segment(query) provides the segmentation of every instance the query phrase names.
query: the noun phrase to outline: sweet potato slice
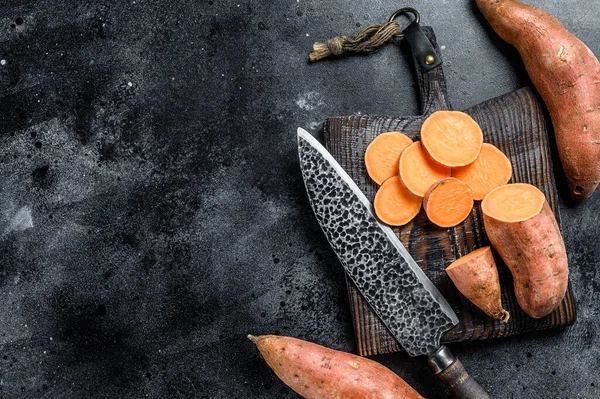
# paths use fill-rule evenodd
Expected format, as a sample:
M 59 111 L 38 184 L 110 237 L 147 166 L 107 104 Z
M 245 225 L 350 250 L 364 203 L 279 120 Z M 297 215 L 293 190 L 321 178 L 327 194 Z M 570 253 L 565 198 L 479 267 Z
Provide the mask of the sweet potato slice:
M 256 344 L 264 359 L 282 381 L 297 393 L 307 399 L 332 399 L 336 398 L 359 399 L 365 398 L 374 399 L 424 399 L 412 387 L 386 367 L 372 360 L 321 346 L 313 343 L 289 337 L 270 335 L 256 337 L 249 334 L 249 339 Z
M 364 158 L 367 172 L 373 181 L 379 185 L 391 177 L 398 175 L 398 168 L 400 155 L 404 149 L 413 143 L 409 137 L 399 132 L 387 132 L 379 135 L 370 143 L 366 150 Z
M 465 166 L 475 161 L 479 154 L 483 143 L 483 135 L 480 127 L 468 114 L 458 111 L 436 111 L 425 120 L 421 128 L 421 141 L 423 146 L 430 156 L 438 163 L 447 167 L 456 167 Z
M 430 186 L 437 181 L 451 176 L 451 169 L 441 165 L 432 160 L 427 154 L 423 148 L 419 140 L 405 149 L 402 153 L 399 164 L 399 175 L 404 185 L 414 194 L 423 197 Z
M 408 223 L 419 213 L 422 202 L 422 198 L 412 193 L 403 185 L 398 175 L 385 181 L 376 194 L 374 201 L 374 205 L 375 213 L 382 222 L 392 226 L 400 226 Z
M 493 189 L 497 187 L 508 183 L 512 175 L 512 167 L 509 159 L 496 147 L 488 143 L 484 143 L 482 147 L 479 155 L 475 161 L 467 166 L 454 168 L 452 170 L 452 176 L 468 184 L 472 191 L 474 200 L 481 200 Z
M 465 183 L 455 178 L 446 178 L 434 183 L 426 192 L 423 202 L 424 209 L 430 221 L 440 227 L 446 228 L 455 226 L 464 221 L 471 211 L 473 207 L 473 196 L 469 186 Z
M 492 253 L 491 248 L 488 246 L 476 250 L 458 259 L 446 268 L 446 272 L 459 291 L 474 304 L 489 316 L 507 323 L 511 315 L 502 307 L 501 298 L 501 290 L 497 268 Z
M 563 240 L 554 215 L 541 191 L 530 184 L 508 184 L 492 190 L 485 198 L 482 203 L 483 219 L 488 238 L 513 275 L 515 295 L 520 306 L 532 318 L 541 318 L 552 312 L 564 298 L 568 283 L 568 260 Z

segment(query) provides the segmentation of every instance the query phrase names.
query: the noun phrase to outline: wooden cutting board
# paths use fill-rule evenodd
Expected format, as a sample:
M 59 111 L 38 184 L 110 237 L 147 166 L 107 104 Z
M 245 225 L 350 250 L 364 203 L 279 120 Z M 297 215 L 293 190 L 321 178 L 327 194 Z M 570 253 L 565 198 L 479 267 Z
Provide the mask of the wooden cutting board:
M 442 338 L 443 343 L 503 337 L 532 331 L 549 329 L 572 324 L 576 318 L 576 307 L 570 284 L 564 300 L 553 313 L 541 319 L 534 319 L 525 314 L 518 306 L 514 293 L 512 276 L 500 258 L 495 254 L 502 290 L 502 302 L 511 315 L 509 322 L 505 324 L 486 315 L 460 294 L 444 271 L 450 263 L 473 250 L 490 244 L 485 233 L 479 200 L 470 215 L 460 226 L 448 229 L 439 228 L 429 222 L 423 210 L 410 224 L 393 229 L 412 256 L 448 301 L 458 316 L 460 323 Z M 527 87 L 464 110 L 481 125 L 485 141 L 496 146 L 508 156 L 513 166 L 512 183 L 520 182 L 535 185 L 544 193 L 560 224 L 556 184 L 554 178 L 546 124 L 542 110 L 543 105 L 535 92 Z M 324 125 L 325 146 L 349 174 L 369 199 L 373 200 L 378 187 L 367 175 L 364 160 L 364 153 L 369 143 L 379 134 L 390 131 L 399 131 L 418 141 L 421 124 L 428 115 L 437 110 L 450 108 L 442 65 L 428 72 L 421 72 L 415 61 L 421 97 L 422 116 L 395 117 L 377 116 L 346 116 L 329 118 Z M 362 357 L 403 350 L 360 294 L 351 280 L 346 279 L 358 351 Z M 433 30 L 428 27 L 422 27 L 426 34 L 439 53 Z

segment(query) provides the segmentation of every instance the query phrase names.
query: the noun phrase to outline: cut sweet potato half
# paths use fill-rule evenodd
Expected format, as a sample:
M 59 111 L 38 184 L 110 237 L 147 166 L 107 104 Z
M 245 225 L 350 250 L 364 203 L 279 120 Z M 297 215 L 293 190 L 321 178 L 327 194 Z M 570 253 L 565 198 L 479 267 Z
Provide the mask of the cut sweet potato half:
M 414 194 L 423 197 L 431 185 L 437 181 L 451 176 L 451 169 L 437 163 L 430 158 L 422 147 L 421 142 L 417 141 L 405 149 L 400 157 L 399 168 L 399 175 L 404 185 Z
M 400 226 L 408 223 L 419 213 L 422 203 L 422 198 L 413 194 L 403 185 L 398 175 L 385 181 L 381 186 L 376 194 L 374 201 L 374 206 L 375 212 L 379 219 L 384 223 L 393 226 Z
M 485 198 L 482 203 L 484 225 L 488 238 L 513 275 L 515 295 L 520 306 L 527 314 L 534 318 L 544 317 L 557 308 L 564 297 L 568 286 L 568 260 L 563 240 L 554 215 L 541 191 L 530 184 L 508 184 L 492 190 Z
M 423 205 L 426 213 L 430 221 L 440 227 L 448 228 L 456 226 L 466 219 L 473 207 L 473 196 L 469 186 L 465 183 L 455 178 L 446 178 L 435 183 L 428 189 L 424 198 Z
M 391 177 L 398 175 L 398 167 L 400 155 L 404 149 L 413 143 L 409 137 L 399 132 L 388 132 L 378 135 L 369 145 L 365 153 L 365 163 L 367 172 L 373 181 L 379 185 Z
M 477 159 L 483 143 L 483 135 L 480 127 L 468 114 L 457 111 L 436 111 L 427 118 L 424 122 L 421 129 L 421 141 L 423 146 L 431 157 L 438 163 L 447 167 L 457 167 L 469 165 Z
M 493 189 L 497 187 L 508 183 L 512 175 L 512 168 L 511 163 L 504 153 L 490 143 L 484 143 L 476 160 L 467 166 L 454 168 L 452 170 L 452 176 L 468 184 L 472 191 L 475 200 L 481 200 Z

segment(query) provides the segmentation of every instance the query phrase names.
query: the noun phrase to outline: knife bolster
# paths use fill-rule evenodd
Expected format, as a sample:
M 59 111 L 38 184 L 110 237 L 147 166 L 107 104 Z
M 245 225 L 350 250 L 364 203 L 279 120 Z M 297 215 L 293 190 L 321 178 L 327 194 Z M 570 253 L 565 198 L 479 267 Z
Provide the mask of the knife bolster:
M 442 346 L 428 358 L 428 363 L 430 367 L 435 373 L 437 378 L 447 387 L 451 394 L 452 398 L 459 399 L 490 399 L 490 395 L 472 378 L 469 375 L 462 364 L 450 351 L 447 347 Z
M 436 375 L 449 367 L 456 361 L 455 357 L 445 345 L 441 345 L 428 359 L 428 363 L 431 369 L 434 371 Z

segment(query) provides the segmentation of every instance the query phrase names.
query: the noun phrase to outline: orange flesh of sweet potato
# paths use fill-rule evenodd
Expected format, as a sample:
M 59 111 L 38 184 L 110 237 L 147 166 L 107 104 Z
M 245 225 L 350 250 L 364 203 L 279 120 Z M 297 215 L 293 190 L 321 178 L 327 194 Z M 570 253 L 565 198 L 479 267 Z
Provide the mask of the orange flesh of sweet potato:
M 334 350 L 312 343 L 289 337 L 268 335 L 259 337 L 248 336 L 256 345 L 264 359 L 282 381 L 297 393 L 307 399 L 423 399 L 416 391 L 402 379 L 387 368 L 377 362 L 351 354 Z
M 504 322 L 508 322 L 510 315 L 502 306 L 501 299 L 501 291 L 497 268 L 490 247 L 488 246 L 476 250 L 458 259 L 446 268 L 446 272 L 459 291 L 474 304 L 492 318 L 499 319 Z
M 421 141 L 423 146 L 427 152 L 436 162 L 447 167 L 456 167 L 465 166 L 475 161 L 479 154 L 483 143 L 483 135 L 480 127 L 468 114 L 457 111 L 436 111 L 425 120 L 421 128 Z
M 375 213 L 382 222 L 392 226 L 400 226 L 408 223 L 419 213 L 422 202 L 422 198 L 412 193 L 403 185 L 398 175 L 385 181 L 376 194 L 374 201 L 374 205 Z
M 446 178 L 434 183 L 427 191 L 423 201 L 423 205 L 426 213 L 430 221 L 440 227 L 446 228 L 455 226 L 462 222 L 470 213 L 473 207 L 473 196 L 469 186 L 465 183 L 455 178 Z
M 498 35 L 507 42 L 515 46 L 521 55 L 532 82 L 540 93 L 549 110 L 554 128 L 559 155 L 569 184 L 570 194 L 573 199 L 583 200 L 592 194 L 600 182 L 600 64 L 595 56 L 587 46 L 571 33 L 554 17 L 539 9 L 514 0 L 476 0 L 477 5 Z
M 391 177 L 398 175 L 398 167 L 400 155 L 404 149 L 414 142 L 409 137 L 399 132 L 389 132 L 378 135 L 368 146 L 364 156 L 367 172 L 373 181 L 379 185 Z
M 401 155 L 399 165 L 399 171 L 400 177 L 404 185 L 414 194 L 423 197 L 430 186 L 437 181 L 446 177 L 450 177 L 451 173 L 451 169 L 438 164 L 430 158 L 422 147 L 421 142 L 417 141 L 405 149 Z
M 552 312 L 562 301 L 566 292 L 568 283 L 568 261 L 562 237 L 554 215 L 541 191 L 532 185 L 524 184 L 509 184 L 493 189 L 482 202 L 483 221 L 488 238 L 513 275 L 515 295 L 520 306 L 527 314 L 534 318 L 541 318 Z
M 546 200 L 544 194 L 538 189 L 532 185 L 521 183 L 500 186 L 492 192 L 491 191 L 482 204 L 482 212 L 486 215 L 505 222 L 519 222 L 524 221 L 540 213 Z
M 452 169 L 452 176 L 468 184 L 472 191 L 474 200 L 481 200 L 493 189 L 497 187 L 508 183 L 512 175 L 512 167 L 509 159 L 497 148 L 491 144 L 484 143 L 482 147 L 479 155 L 475 161 L 469 165 Z

